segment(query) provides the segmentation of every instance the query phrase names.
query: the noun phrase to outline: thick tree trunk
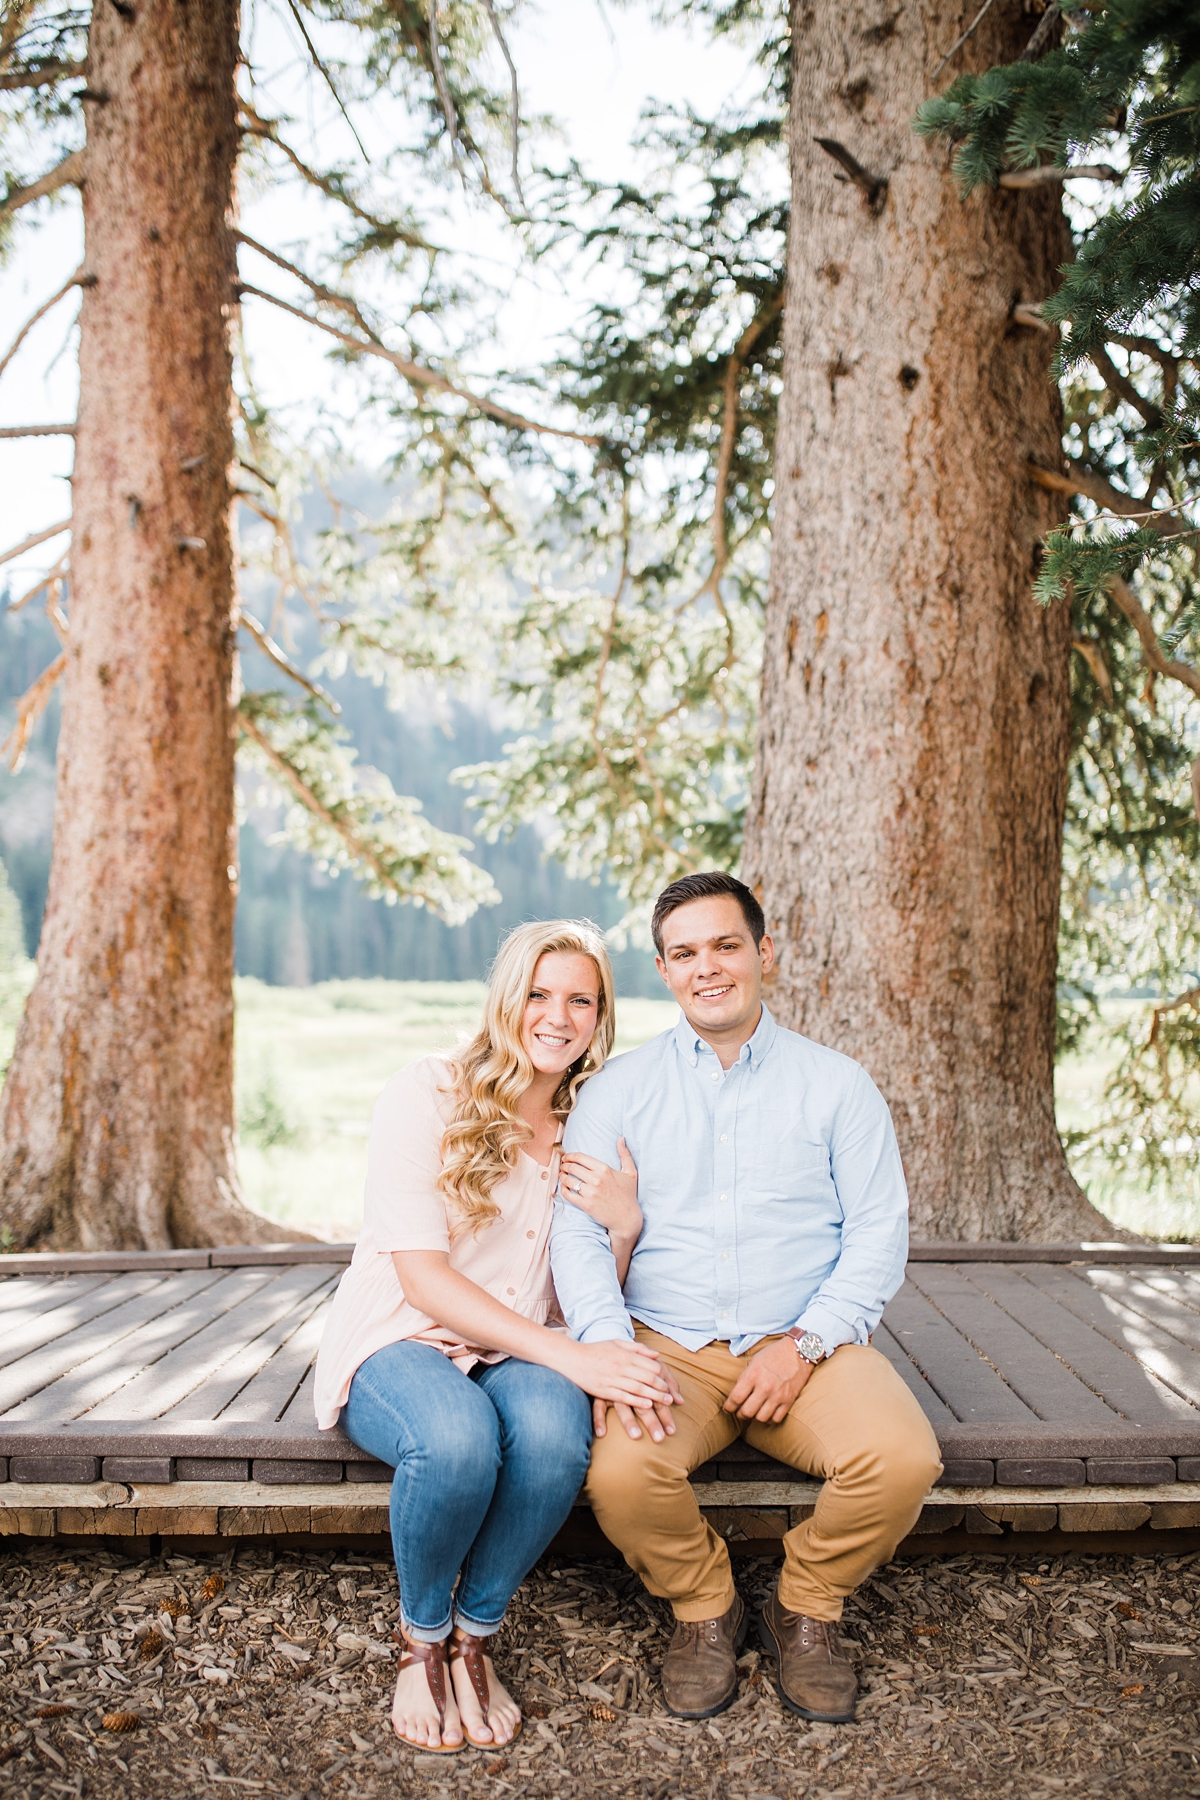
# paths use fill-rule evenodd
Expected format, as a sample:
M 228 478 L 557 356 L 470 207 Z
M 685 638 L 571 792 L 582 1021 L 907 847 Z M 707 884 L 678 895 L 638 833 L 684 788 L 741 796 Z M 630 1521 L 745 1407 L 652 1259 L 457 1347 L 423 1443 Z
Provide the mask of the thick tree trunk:
M 39 969 L 4 1090 L 0 1148 L 0 1216 L 19 1246 L 117 1248 L 198 1245 L 293 1235 L 246 1209 L 238 1195 L 232 1122 L 234 838 L 232 676 L 234 579 L 230 536 L 232 247 L 228 220 L 237 141 L 234 80 L 238 43 L 238 0 L 153 0 L 135 7 L 96 6 L 89 47 L 89 131 L 84 192 L 86 266 L 95 283 L 83 295 L 69 635 L 50 891 L 38 957 Z
M 785 1023 L 864 1062 L 892 1106 L 911 1187 L 915 1236 L 978 1239 L 1113 1237 L 1069 1174 L 1055 1125 L 1053 1097 L 1054 988 L 1068 733 L 1069 616 L 1064 606 L 1041 612 L 1030 593 L 1039 539 L 1056 510 L 1026 474 L 1027 460 L 1060 466 L 1060 417 L 1047 335 L 1011 324 L 1013 303 L 1044 298 L 1068 252 L 1057 190 L 980 192 L 963 204 L 941 149 L 925 146 L 910 127 L 940 59 L 979 8 L 926 0 L 899 10 L 868 0 L 822 7 L 799 0 L 794 12 L 793 201 L 774 557 L 758 760 L 745 864 L 782 951 L 772 1002 Z M 1016 58 L 1033 27 L 1021 7 L 1009 0 L 989 13 L 939 85 L 961 70 Z M 815 141 L 835 139 L 888 188 L 873 199 Z

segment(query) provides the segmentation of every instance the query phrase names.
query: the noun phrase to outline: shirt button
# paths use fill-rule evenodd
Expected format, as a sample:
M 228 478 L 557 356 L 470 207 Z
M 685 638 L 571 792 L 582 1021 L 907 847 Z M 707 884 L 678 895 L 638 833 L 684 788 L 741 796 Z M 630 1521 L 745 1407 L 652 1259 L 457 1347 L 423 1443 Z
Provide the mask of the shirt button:
M 728 1195 L 724 1193 L 719 1196 L 720 1202 L 728 1202 Z
M 727 1134 L 722 1134 L 719 1141 L 722 1143 L 726 1143 L 728 1140 Z
M 720 1318 L 724 1319 L 728 1317 L 728 1312 L 724 1310 L 720 1314 Z
M 535 1234 L 534 1230 L 528 1230 L 526 1234 L 528 1239 L 534 1239 L 536 1234 Z
M 541 1179 L 548 1179 L 548 1170 L 544 1169 L 541 1172 Z
M 515 1295 L 516 1289 L 510 1286 L 506 1290 L 507 1294 L 511 1296 Z
M 728 1253 L 721 1253 L 721 1260 L 724 1261 L 728 1260 Z
M 718 1081 L 720 1078 L 718 1072 L 713 1072 L 710 1076 L 711 1081 Z

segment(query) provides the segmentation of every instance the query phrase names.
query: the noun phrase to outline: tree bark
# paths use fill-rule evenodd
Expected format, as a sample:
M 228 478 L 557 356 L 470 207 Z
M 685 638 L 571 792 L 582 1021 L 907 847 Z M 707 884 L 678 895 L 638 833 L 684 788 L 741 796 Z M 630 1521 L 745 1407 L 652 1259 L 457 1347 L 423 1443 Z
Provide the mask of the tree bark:
M 792 217 L 773 567 L 758 756 L 745 861 L 782 952 L 771 1001 L 785 1023 L 862 1061 L 891 1104 L 911 1187 L 915 1236 L 972 1239 L 1113 1238 L 1070 1175 L 1054 1121 L 1054 1004 L 1063 817 L 1068 763 L 1069 610 L 1040 610 L 1030 594 L 1039 538 L 1059 513 L 1026 472 L 1027 460 L 1061 468 L 1060 412 L 1046 336 L 1011 324 L 1013 304 L 1045 298 L 1070 252 L 1057 191 L 989 192 L 961 201 L 943 149 L 926 146 L 910 128 L 940 59 L 979 8 L 926 0 L 899 10 L 863 0 L 832 8 L 797 0 L 793 16 Z M 995 6 L 940 80 L 1018 57 L 1033 26 L 1018 5 Z M 869 180 L 838 182 L 839 162 L 816 137 L 849 151 Z
M 232 708 L 234 576 L 230 527 L 232 242 L 230 212 L 237 141 L 234 78 L 239 39 L 239 0 L 153 0 L 135 7 L 96 6 L 91 27 L 84 202 L 86 272 L 82 309 L 69 632 L 50 888 L 38 957 L 39 968 L 4 1090 L 0 1140 L 0 1215 L 18 1247 L 152 1248 L 293 1237 L 242 1205 L 234 1157 L 232 973 L 236 861 L 233 808 L 234 718 Z

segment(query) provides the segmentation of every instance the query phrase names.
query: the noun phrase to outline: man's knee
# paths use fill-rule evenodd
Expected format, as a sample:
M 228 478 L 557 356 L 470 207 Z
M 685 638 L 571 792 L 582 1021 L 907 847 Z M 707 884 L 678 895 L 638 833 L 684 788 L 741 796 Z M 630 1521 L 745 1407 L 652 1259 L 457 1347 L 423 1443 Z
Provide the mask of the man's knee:
M 632 1440 L 610 1409 L 605 1435 L 594 1440 L 585 1491 L 590 1503 L 597 1508 L 622 1510 L 633 1505 L 643 1510 L 654 1498 L 687 1487 L 687 1472 L 669 1452 L 669 1440 L 658 1446 L 647 1436 Z

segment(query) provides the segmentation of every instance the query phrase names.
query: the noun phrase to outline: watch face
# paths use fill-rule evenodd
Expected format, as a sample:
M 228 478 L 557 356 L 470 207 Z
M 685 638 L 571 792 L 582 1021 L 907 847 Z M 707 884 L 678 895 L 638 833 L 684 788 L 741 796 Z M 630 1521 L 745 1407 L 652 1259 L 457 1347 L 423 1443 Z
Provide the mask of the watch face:
M 825 1353 L 825 1347 L 822 1339 L 816 1333 L 807 1332 L 799 1338 L 797 1346 L 799 1353 L 805 1360 L 815 1363 L 823 1360 Z

